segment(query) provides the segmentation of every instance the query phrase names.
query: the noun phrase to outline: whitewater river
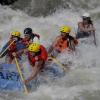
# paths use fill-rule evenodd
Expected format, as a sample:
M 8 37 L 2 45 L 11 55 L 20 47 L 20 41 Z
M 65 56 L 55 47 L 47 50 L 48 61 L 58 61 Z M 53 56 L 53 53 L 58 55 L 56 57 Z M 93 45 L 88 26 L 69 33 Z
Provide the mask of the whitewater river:
M 97 48 L 90 39 L 85 39 L 85 41 L 81 42 L 81 40 L 79 40 L 79 44 L 76 48 L 76 52 L 72 54 L 68 54 L 66 51 L 57 57 L 57 60 L 63 63 L 67 64 L 71 62 L 73 63 L 69 66 L 71 68 L 65 74 L 58 77 L 49 73 L 49 75 L 46 71 L 44 76 L 42 72 L 42 75 L 38 76 L 38 79 L 36 79 L 38 86 L 34 86 L 33 89 L 29 94 L 27 97 L 25 94 L 9 93 L 0 93 L 0 100 L 100 100 L 100 32 L 99 34 L 100 28 L 100 21 L 98 17 L 94 17 L 95 15 L 97 16 L 100 9 L 98 7 L 97 9 L 89 10 L 89 12 L 91 12 L 94 19 L 94 24 L 96 28 L 96 30 Z M 29 27 L 31 27 L 34 31 L 35 32 L 40 34 L 41 38 L 41 42 L 45 47 L 49 47 L 49 46 L 55 38 L 56 36 L 60 34 L 59 30 L 60 26 L 65 25 L 70 25 L 72 28 L 72 35 L 75 36 L 75 33 L 77 28 L 77 24 L 78 20 L 80 20 L 81 11 L 83 12 L 85 11 L 81 8 L 82 10 L 78 12 L 77 11 L 73 11 L 74 7 L 73 6 L 71 10 L 66 9 L 60 9 L 51 15 L 45 16 L 47 17 L 40 16 L 36 17 L 28 15 L 29 14 L 24 12 L 24 11 L 17 8 L 15 9 L 5 6 L 0 6 L 0 35 L 2 38 L 2 42 L 0 39 L 0 49 L 5 43 L 9 39 L 10 35 L 9 33 L 12 31 L 17 30 L 21 32 L 23 37 L 23 32 L 24 28 Z M 59 68 L 59 70 L 62 70 L 59 66 L 55 66 Z M 0 59 L 0 62 L 3 62 L 3 59 Z M 63 71 L 59 72 L 59 75 L 63 73 L 61 72 Z M 93 5 L 93 0 L 92 2 L 90 5 Z M 96 0 L 96 2 L 100 2 L 100 1 Z M 54 66 L 56 65 L 52 65 L 52 66 L 56 67 Z

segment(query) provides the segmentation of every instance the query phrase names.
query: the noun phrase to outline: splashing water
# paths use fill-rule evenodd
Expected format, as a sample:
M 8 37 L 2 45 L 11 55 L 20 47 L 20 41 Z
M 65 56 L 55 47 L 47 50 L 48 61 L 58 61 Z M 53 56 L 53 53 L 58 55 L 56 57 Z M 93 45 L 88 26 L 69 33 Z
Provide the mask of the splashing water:
M 100 37 L 99 30 L 100 32 L 99 25 L 100 20 L 96 19 L 94 22 L 96 27 L 96 36 L 98 47 L 96 48 L 93 43 L 83 42 L 83 43 L 79 41 L 79 45 L 77 46 L 77 50 L 78 51 L 73 54 L 69 54 L 65 52 L 61 54 L 56 59 L 62 63 L 65 63 L 72 62 L 72 66 L 71 64 L 70 69 L 63 78 L 62 77 L 54 79 L 55 78 L 49 76 L 46 72 L 45 76 L 41 76 L 41 73 L 37 80 L 37 83 L 42 82 L 43 80 L 47 82 L 45 84 L 45 82 L 39 85 L 39 87 L 32 92 L 27 96 L 26 96 L 22 94 L 18 95 L 13 93 L 13 94 L 7 93 L 9 94 L 0 94 L 0 100 L 7 100 L 5 99 L 12 100 L 99 100 L 100 90 L 100 66 L 99 68 L 100 63 L 99 58 L 100 60 L 100 48 L 99 43 L 100 43 L 99 39 Z M 77 22 L 80 18 L 80 12 L 74 11 L 73 13 L 73 9 L 61 9 L 57 10 L 54 14 L 46 16 L 45 18 L 40 16 L 41 17 L 36 17 L 30 16 L 26 13 L 24 11 L 18 10 L 19 9 L 13 10 L 12 8 L 5 6 L 0 6 L 0 36 L 2 36 L 2 41 L 0 41 L 0 44 L 2 47 L 9 38 L 9 34 L 11 30 L 17 30 L 21 32 L 23 37 L 23 31 L 25 27 L 32 27 L 33 31 L 40 34 L 41 38 L 41 43 L 46 47 L 48 47 L 59 33 L 59 27 L 63 25 L 70 25 L 72 28 L 72 33 L 76 31 L 77 26 Z M 98 10 L 93 10 L 93 11 L 87 8 L 89 12 L 93 12 L 92 13 L 94 17 L 96 12 L 97 15 Z M 70 4 L 76 3 L 74 4 L 78 5 L 80 4 L 75 1 L 77 0 L 73 1 L 70 0 Z M 92 3 L 90 3 L 90 6 L 95 3 L 96 6 L 98 1 L 99 0 L 95 1 L 92 1 Z M 84 10 L 80 7 L 82 11 L 86 11 Z M 79 1 L 82 2 L 81 0 Z M 73 8 L 75 7 L 74 5 Z

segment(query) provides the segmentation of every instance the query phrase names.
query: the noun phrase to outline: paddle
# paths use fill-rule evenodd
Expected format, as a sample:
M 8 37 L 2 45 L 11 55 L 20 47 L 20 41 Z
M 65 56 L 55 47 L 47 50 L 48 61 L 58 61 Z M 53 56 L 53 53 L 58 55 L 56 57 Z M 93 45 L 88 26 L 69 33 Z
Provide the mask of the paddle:
M 16 66 L 21 78 L 24 88 L 25 94 L 28 95 L 28 91 L 26 86 L 24 82 L 24 78 L 22 74 L 21 70 L 19 66 L 18 61 L 15 55 L 14 57 L 14 61 L 15 59 Z
M 14 39 L 4 50 L 0 55 L 0 57 L 8 50 L 6 49 L 10 49 L 9 48 L 15 41 Z
M 0 40 L 1 42 L 2 38 L 0 35 Z M 0 46 L 1 48 L 1 44 Z
M 56 58 L 52 57 L 50 57 L 54 63 L 55 63 L 59 66 L 65 71 L 67 71 L 68 66 L 67 68 L 62 64 L 58 61 L 57 60 Z
M 94 45 L 97 47 L 96 39 L 95 32 L 93 32 L 94 41 Z

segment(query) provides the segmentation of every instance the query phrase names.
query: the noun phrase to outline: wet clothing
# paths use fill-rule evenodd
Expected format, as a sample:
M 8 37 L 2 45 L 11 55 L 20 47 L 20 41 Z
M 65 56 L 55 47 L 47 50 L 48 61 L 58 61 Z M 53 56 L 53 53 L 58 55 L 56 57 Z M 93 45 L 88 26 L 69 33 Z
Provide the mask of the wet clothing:
M 65 49 L 67 48 L 68 44 L 66 40 L 67 39 L 59 38 L 58 42 L 56 43 L 54 47 L 55 49 L 56 50 L 60 52 L 61 52 Z
M 40 47 L 40 51 L 36 53 L 28 52 L 30 51 L 27 52 L 28 56 L 28 57 L 30 64 L 34 66 L 35 62 L 39 60 L 41 60 L 46 61 L 47 59 L 47 53 L 45 48 L 41 45 Z
M 85 38 L 90 36 L 90 33 L 86 32 L 77 32 L 76 38 L 78 39 L 81 38 Z
M 91 32 L 87 32 L 86 33 L 85 28 L 87 29 L 94 26 L 92 25 L 94 24 L 90 23 L 85 25 L 83 22 L 79 22 L 78 24 L 78 28 L 76 37 L 77 39 L 81 38 L 85 38 L 90 36 L 91 34 Z M 80 28 L 80 26 L 81 26 L 81 27 Z
M 53 47 L 56 51 L 61 52 L 65 50 L 67 48 L 71 49 L 71 45 L 74 45 L 70 43 L 73 42 L 75 46 L 76 45 L 78 44 L 78 41 L 71 36 L 69 35 L 65 38 L 61 37 L 63 36 L 58 36 L 57 39 L 56 43 L 54 43 Z
M 10 57 L 11 59 L 13 59 L 13 55 L 12 54 L 13 52 L 16 52 L 20 50 L 25 49 L 27 47 L 23 44 L 22 39 L 20 38 L 21 39 L 15 42 L 13 42 L 11 39 L 10 41 L 7 42 L 2 49 L 1 53 L 10 45 L 10 47 L 6 50 L 6 52 L 2 55 L 2 58 L 3 56 L 7 55 L 8 57 Z M 18 58 L 20 58 L 21 54 L 17 55 Z M 13 42 L 13 43 L 12 42 Z M 12 44 L 11 43 L 12 43 Z M 11 45 L 10 44 L 11 44 Z

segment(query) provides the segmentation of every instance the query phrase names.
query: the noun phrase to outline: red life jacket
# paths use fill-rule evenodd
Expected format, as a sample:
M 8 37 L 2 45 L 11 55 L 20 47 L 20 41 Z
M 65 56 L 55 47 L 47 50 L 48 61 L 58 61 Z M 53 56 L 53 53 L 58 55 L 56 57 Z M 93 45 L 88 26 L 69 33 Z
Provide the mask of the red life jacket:
M 12 54 L 13 52 L 17 52 L 18 50 L 21 50 L 21 45 L 20 44 L 24 43 L 22 42 L 22 37 L 20 41 L 18 41 L 19 43 L 15 43 L 15 42 L 13 42 L 13 40 L 11 40 L 8 42 L 8 47 L 10 45 L 10 47 L 8 48 L 8 56 L 11 57 L 13 59 L 13 57 Z M 17 57 L 19 57 L 21 54 L 18 54 Z M 20 49 L 18 49 L 19 47 L 18 46 L 20 46 Z M 12 42 L 13 42 L 13 43 Z M 11 45 L 10 44 L 11 44 Z
M 16 44 L 12 40 L 8 41 L 8 47 L 10 45 L 10 47 L 8 49 L 9 52 L 12 52 L 16 50 Z M 13 42 L 13 43 L 12 42 Z M 11 43 L 12 43 L 12 44 Z M 11 45 L 10 45 L 11 44 Z
M 56 43 L 55 42 L 54 49 L 60 52 L 62 52 L 66 49 L 68 49 L 66 48 L 70 49 L 69 43 L 71 42 L 69 41 L 73 41 L 73 45 L 76 46 L 78 43 L 78 41 L 71 36 L 68 37 L 68 39 L 63 39 L 62 36 L 59 36 Z
M 13 42 L 13 40 L 8 41 L 8 46 L 10 47 L 8 48 L 8 54 L 10 57 L 13 58 L 12 54 L 13 52 L 16 52 L 17 49 L 16 49 L 16 44 Z M 13 43 L 12 42 L 13 42 Z M 12 43 L 12 44 L 11 44 Z M 11 45 L 10 44 L 11 44 Z M 10 46 L 9 45 L 10 45 Z
M 67 40 L 63 40 L 62 37 L 58 37 L 60 38 L 58 39 L 56 44 L 54 46 L 55 50 L 59 51 L 60 52 L 64 51 L 67 47 L 68 49 L 68 45 Z
M 28 58 L 31 65 L 34 65 L 37 60 L 38 59 L 42 59 L 40 60 L 46 61 L 47 59 L 47 52 L 45 48 L 41 45 L 40 48 L 40 53 L 37 55 L 33 57 L 31 52 L 28 52 Z

